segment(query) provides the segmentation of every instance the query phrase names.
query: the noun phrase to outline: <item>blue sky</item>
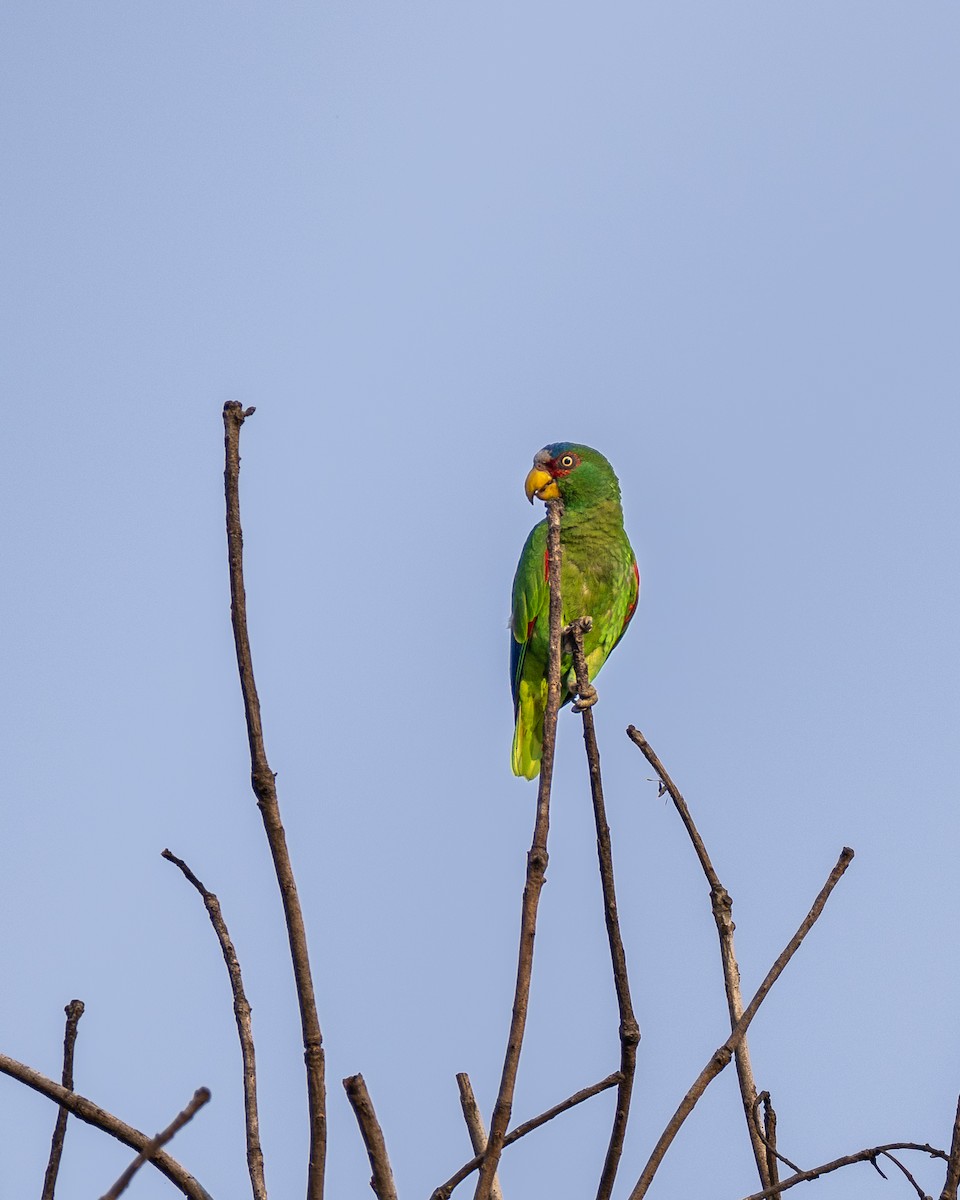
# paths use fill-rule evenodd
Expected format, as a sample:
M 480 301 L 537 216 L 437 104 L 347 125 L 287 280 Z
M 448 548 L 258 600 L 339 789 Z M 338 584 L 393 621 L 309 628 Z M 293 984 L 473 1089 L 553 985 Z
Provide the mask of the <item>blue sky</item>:
M 758 1084 L 774 1093 L 783 1151 L 805 1167 L 886 1139 L 947 1142 L 960 1083 L 957 938 L 958 502 L 958 10 L 952 2 L 460 3 L 22 4 L 0 14 L 3 169 L 3 507 L 4 827 L 0 842 L 0 1049 L 56 1077 L 65 1002 L 84 999 L 75 1081 L 80 1092 L 148 1131 L 163 1126 L 201 1083 L 215 1096 L 174 1149 L 217 1198 L 245 1193 L 238 1063 L 226 976 L 199 900 L 159 854 L 168 845 L 219 895 L 246 973 L 260 1058 L 263 1138 L 272 1195 L 301 1194 L 305 1162 L 301 1054 L 277 899 L 252 795 L 230 629 L 222 516 L 221 403 L 234 398 L 259 410 L 243 431 L 243 493 L 251 630 L 267 739 L 310 931 L 330 1083 L 330 1195 L 368 1196 L 366 1159 L 338 1080 L 362 1070 L 379 1111 L 403 1196 L 425 1196 L 469 1154 L 453 1074 L 467 1069 L 485 1110 L 492 1108 L 510 1013 L 519 907 L 536 790 L 510 776 L 506 622 L 512 571 L 532 519 L 521 489 L 534 452 L 555 439 L 586 441 L 615 463 L 644 582 L 637 619 L 600 679 L 598 722 L 626 945 L 644 1040 L 620 1194 L 627 1194 L 665 1120 L 724 1033 L 724 997 L 705 886 L 683 832 L 622 729 L 641 727 L 685 793 L 733 901 L 748 995 L 800 921 L 844 843 L 858 854 L 821 921 L 757 1017 L 751 1039 Z M 529 1028 L 514 1111 L 521 1120 L 616 1067 L 616 1030 L 579 730 L 565 712 Z M 717 1081 L 678 1139 L 650 1195 L 740 1197 L 756 1187 L 731 1073 Z M 613 1109 L 605 1097 L 508 1151 L 502 1173 L 506 1197 L 592 1195 Z M 0 1081 L 4 1195 L 38 1191 L 55 1110 L 11 1081 Z M 72 1122 L 58 1195 L 101 1194 L 128 1161 L 127 1150 Z M 820 1197 L 875 1198 L 895 1189 L 865 1165 L 813 1185 Z M 172 1194 L 145 1171 L 134 1185 L 142 1198 Z M 943 1173 L 916 1163 L 925 1187 L 936 1194 Z

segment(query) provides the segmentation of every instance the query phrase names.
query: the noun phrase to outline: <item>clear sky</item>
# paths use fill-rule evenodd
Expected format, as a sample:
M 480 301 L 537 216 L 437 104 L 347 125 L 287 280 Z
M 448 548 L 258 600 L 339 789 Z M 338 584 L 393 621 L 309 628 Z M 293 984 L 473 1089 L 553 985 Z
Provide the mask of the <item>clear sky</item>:
M 623 728 L 642 728 L 687 796 L 734 904 L 745 993 L 749 995 L 802 917 L 844 843 L 858 854 L 825 914 L 760 1013 L 751 1037 L 758 1084 L 774 1093 L 783 1152 L 805 1167 L 886 1139 L 947 1143 L 960 1082 L 957 750 L 960 581 L 957 546 L 960 13 L 954 0 L 675 0 L 664 2 L 147 3 L 10 1 L 0 12 L 3 205 L 2 495 L 3 821 L 0 837 L 0 1049 L 57 1077 L 65 1002 L 82 997 L 76 1088 L 139 1127 L 160 1129 L 202 1083 L 215 1099 L 172 1148 L 219 1200 L 245 1194 L 239 1062 L 225 971 L 199 899 L 159 854 L 168 845 L 220 896 L 254 1003 L 268 1187 L 274 1197 L 303 1195 L 305 1144 L 299 1035 L 275 887 L 252 795 L 230 629 L 222 515 L 221 404 L 230 397 L 258 407 L 243 433 L 243 491 L 251 628 L 268 744 L 306 912 L 329 1064 L 331 1200 L 368 1196 L 366 1157 L 338 1080 L 362 1070 L 380 1114 L 403 1198 L 424 1198 L 469 1154 L 453 1074 L 467 1070 L 489 1116 L 502 1061 L 535 786 L 511 777 L 506 621 L 514 562 L 534 518 L 521 489 L 534 452 L 555 439 L 591 443 L 615 463 L 644 582 L 637 620 L 600 678 L 599 728 L 627 951 L 644 1039 L 619 1195 L 626 1196 L 663 1124 L 726 1030 L 719 962 L 705 886 L 685 836 Z M 616 1023 L 577 718 L 563 713 L 549 871 L 515 1116 L 530 1116 L 617 1066 Z M 715 1084 L 671 1151 L 652 1196 L 734 1200 L 756 1188 L 732 1071 Z M 609 1094 L 506 1152 L 506 1200 L 592 1197 L 613 1108 Z M 0 1195 L 38 1195 L 55 1110 L 48 1101 L 0 1078 Z M 130 1158 L 126 1149 L 72 1121 L 58 1195 L 99 1196 Z M 906 1194 L 865 1165 L 811 1186 L 827 1200 Z M 135 1195 L 166 1198 L 170 1185 L 144 1170 Z M 924 1187 L 938 1195 L 943 1170 L 916 1163 Z

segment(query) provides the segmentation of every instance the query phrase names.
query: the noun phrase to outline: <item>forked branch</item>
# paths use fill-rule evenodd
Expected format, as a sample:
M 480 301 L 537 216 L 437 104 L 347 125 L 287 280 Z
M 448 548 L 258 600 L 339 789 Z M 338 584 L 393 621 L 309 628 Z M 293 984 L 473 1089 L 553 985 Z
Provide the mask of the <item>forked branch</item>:
M 571 649 L 579 696 L 590 700 L 589 704 L 581 708 L 584 740 L 589 770 L 597 839 L 597 847 L 606 927 L 619 1012 L 620 1064 L 620 1079 L 613 1125 L 597 1193 L 597 1200 L 609 1200 L 617 1174 L 627 1126 L 635 1074 L 640 1029 L 633 1009 L 625 953 L 619 923 L 610 832 L 605 810 L 599 754 L 592 707 L 596 694 L 590 682 L 588 666 L 583 649 L 583 637 L 592 625 L 588 618 L 572 621 L 566 631 Z
M 234 638 L 249 741 L 252 786 L 261 813 L 281 893 L 299 1004 L 307 1081 L 310 1144 L 306 1200 L 322 1200 L 327 1141 L 325 1059 L 310 964 L 305 926 L 280 812 L 274 775 L 265 753 L 259 700 L 254 675 L 247 623 L 243 563 L 243 542 L 239 501 L 239 439 L 242 422 L 255 411 L 231 400 L 224 405 L 226 520 Z
M 548 862 L 547 846 L 550 798 L 558 711 L 560 706 L 560 663 L 562 618 L 560 521 L 563 503 L 557 500 L 547 502 L 549 586 L 550 593 L 548 683 L 536 817 L 531 849 L 528 854 L 525 889 L 523 894 L 517 976 L 511 1022 L 500 1085 L 491 1123 L 488 1141 L 475 1193 L 475 1200 L 491 1200 L 491 1191 L 510 1118 L 528 1007 L 538 906 Z
M 793 936 L 770 969 L 747 1008 L 727 1039 L 714 1053 L 689 1090 L 658 1141 L 635 1187 L 628 1200 L 643 1200 L 658 1168 L 677 1133 L 710 1083 L 728 1064 L 763 1001 L 820 915 L 831 893 L 854 857 L 853 849 L 845 847 L 809 912 Z M 758 1195 L 772 1195 L 775 1188 L 762 1190 Z

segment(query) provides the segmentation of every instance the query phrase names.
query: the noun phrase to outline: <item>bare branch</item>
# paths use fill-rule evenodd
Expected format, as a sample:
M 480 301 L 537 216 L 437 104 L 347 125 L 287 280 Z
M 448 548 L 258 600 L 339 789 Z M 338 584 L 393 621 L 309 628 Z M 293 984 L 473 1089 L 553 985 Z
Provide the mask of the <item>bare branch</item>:
M 958 1186 L 960 1182 L 960 1100 L 959 1098 L 953 1129 L 950 1154 L 944 1187 L 939 1200 L 957 1200 Z
M 504 1137 L 504 1148 L 556 1117 L 597 1094 L 619 1084 L 620 1072 L 614 1072 L 604 1079 L 577 1092 L 553 1107 L 519 1125 Z M 481 1165 L 484 1156 L 478 1154 L 444 1183 L 434 1190 L 429 1200 L 448 1200 L 453 1190 Z
M 81 1000 L 75 999 L 68 1003 L 64 1009 L 66 1017 L 63 1051 L 62 1086 L 72 1093 L 74 1085 L 73 1074 L 74 1053 L 79 1021 L 84 1011 L 84 1005 Z M 61 1107 L 58 1113 L 52 1138 L 50 1153 L 43 1184 L 41 1200 L 53 1200 L 65 1136 L 68 1113 L 66 1107 Z
M 233 1004 L 242 1058 L 247 1163 L 254 1200 L 266 1200 L 267 1194 L 264 1176 L 263 1156 L 260 1142 L 257 1097 L 257 1077 L 250 1005 L 245 994 L 239 961 L 225 922 L 217 896 L 206 888 L 184 861 L 176 856 L 168 849 L 163 849 L 162 857 L 177 866 L 186 878 L 201 895 L 217 937 L 228 972 L 233 995 Z
M 211 1094 L 207 1087 L 198 1088 L 188 1105 L 182 1110 L 166 1128 L 155 1136 L 121 1175 L 101 1200 L 118 1200 L 142 1165 L 151 1159 L 161 1147 L 171 1140 L 180 1129 L 192 1119 L 196 1112 L 210 1100 Z
M 135 1151 L 142 1152 L 151 1144 L 151 1138 L 84 1097 L 54 1082 L 37 1071 L 5 1055 L 0 1054 L 0 1072 L 10 1076 L 67 1109 L 72 1115 L 112 1136 Z M 212 1200 L 206 1190 L 175 1160 L 161 1149 L 150 1158 L 153 1165 L 190 1200 Z
M 868 1148 L 821 1165 L 810 1170 L 799 1172 L 781 1181 L 773 1187 L 752 1194 L 743 1200 L 768 1200 L 777 1190 L 785 1191 L 801 1183 L 813 1180 L 847 1166 L 862 1162 L 874 1163 L 878 1156 L 887 1154 L 891 1151 L 910 1150 L 925 1153 L 932 1157 L 948 1161 L 947 1153 L 928 1144 L 921 1144 L 909 1142 L 898 1142 Z
M 307 1187 L 307 1200 L 323 1199 L 327 1133 L 324 1051 L 310 966 L 305 926 L 279 808 L 275 779 L 265 753 L 259 702 L 253 670 L 247 623 L 243 565 L 243 541 L 239 502 L 239 441 L 241 425 L 256 410 L 243 408 L 237 401 L 224 404 L 226 521 L 232 606 L 231 614 L 251 758 L 251 780 L 263 821 L 281 894 L 299 1003 L 307 1081 L 310 1144 Z
M 526 1020 L 532 969 L 538 905 L 548 862 L 547 844 L 549 825 L 549 809 L 558 711 L 560 706 L 560 665 L 562 617 L 560 524 L 562 501 L 547 501 L 549 586 L 550 593 L 548 683 L 536 817 L 531 849 L 528 854 L 525 889 L 523 894 L 517 975 L 511 1022 L 500 1085 L 491 1123 L 489 1138 L 475 1193 L 475 1200 L 491 1200 L 491 1190 L 509 1122 Z
M 761 1183 L 774 1187 L 779 1179 L 777 1140 L 777 1117 L 768 1091 L 763 1092 L 763 1128 L 758 1130 L 766 1149 L 767 1180 L 761 1179 Z M 772 1200 L 780 1200 L 780 1191 L 773 1191 Z
M 775 1183 L 778 1175 L 776 1164 L 778 1160 L 795 1172 L 800 1172 L 802 1169 L 778 1151 L 776 1141 L 776 1114 L 771 1102 L 769 1091 L 763 1091 L 758 1096 L 754 1104 L 753 1117 L 760 1131 L 761 1137 L 768 1152 L 768 1162 L 771 1173 L 771 1184 Z M 762 1128 L 757 1115 L 757 1109 L 762 1101 L 764 1108 L 764 1118 Z M 769 1155 L 773 1156 L 772 1162 Z
M 342 1081 L 359 1126 L 372 1171 L 370 1186 L 379 1200 L 397 1200 L 396 1188 L 383 1134 L 364 1080 L 362 1075 L 358 1074 Z
M 460 1096 L 461 1106 L 473 1149 L 477 1155 L 482 1156 L 487 1145 L 487 1135 L 482 1116 L 474 1094 L 468 1074 L 464 1072 L 456 1075 Z M 504 1200 L 499 1179 L 495 1174 L 491 1191 L 492 1200 Z
M 884 1152 L 884 1156 L 894 1163 L 903 1174 L 913 1187 L 917 1193 L 919 1200 L 930 1200 L 930 1198 L 919 1184 L 912 1174 L 904 1164 L 890 1152 Z
M 606 926 L 619 1013 L 619 1033 L 621 1052 L 618 1096 L 613 1125 L 597 1193 L 597 1200 L 609 1200 L 617 1174 L 628 1120 L 635 1073 L 640 1030 L 632 1005 L 626 959 L 619 923 L 610 832 L 606 816 L 599 755 L 592 706 L 597 695 L 590 682 L 588 665 L 583 651 L 583 637 L 592 625 L 588 617 L 571 622 L 566 631 L 571 649 L 579 696 L 590 702 L 581 708 L 584 740 L 589 771 L 597 837 L 597 846 Z
M 666 1152 L 680 1128 L 712 1080 L 728 1065 L 737 1045 L 744 1035 L 763 1001 L 821 913 L 832 891 L 854 857 L 853 849 L 845 847 L 809 912 L 794 935 L 768 972 L 756 993 L 724 1044 L 716 1050 L 686 1095 L 661 1136 L 628 1200 L 640 1200 L 645 1195 Z M 760 1195 L 773 1194 L 776 1190 L 767 1188 Z
M 719 879 L 684 798 L 642 733 L 632 725 L 627 728 L 627 735 L 641 751 L 659 777 L 661 794 L 665 791 L 669 794 L 689 836 L 709 886 L 712 911 L 718 933 L 724 982 L 731 1028 L 735 1027 L 743 1012 L 740 976 L 734 944 L 733 900 Z M 747 1039 L 743 1038 L 736 1050 L 736 1066 L 743 1110 L 761 1185 L 768 1188 L 776 1178 L 775 1159 L 772 1170 L 769 1156 L 756 1115 L 757 1092 Z

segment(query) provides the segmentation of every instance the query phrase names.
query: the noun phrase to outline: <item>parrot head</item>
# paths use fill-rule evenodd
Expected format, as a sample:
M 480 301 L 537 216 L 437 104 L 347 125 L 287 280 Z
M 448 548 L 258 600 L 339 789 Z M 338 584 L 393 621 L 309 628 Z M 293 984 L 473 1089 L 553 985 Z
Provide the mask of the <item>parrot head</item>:
M 534 464 L 525 480 L 525 494 L 532 504 L 535 497 L 544 501 L 562 499 L 566 507 L 584 507 L 612 497 L 619 501 L 620 493 L 618 480 L 608 460 L 596 450 L 583 445 L 567 442 L 558 442 L 544 447 L 534 456 Z

